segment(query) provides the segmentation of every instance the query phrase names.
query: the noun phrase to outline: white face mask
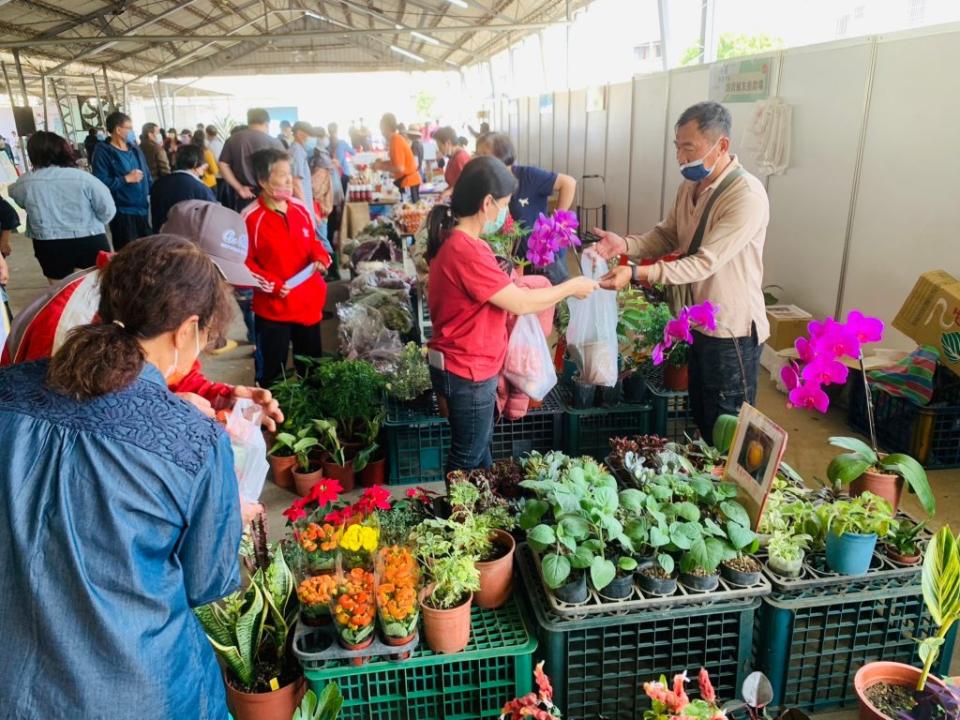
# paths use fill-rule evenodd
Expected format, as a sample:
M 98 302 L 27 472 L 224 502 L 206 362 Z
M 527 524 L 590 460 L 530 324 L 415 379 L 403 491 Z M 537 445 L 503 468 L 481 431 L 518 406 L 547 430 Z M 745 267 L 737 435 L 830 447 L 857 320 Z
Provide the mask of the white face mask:
M 180 374 L 179 369 L 179 349 L 175 347 L 174 352 L 174 357 L 172 365 L 164 372 L 164 377 L 169 383 L 171 378 L 175 378 Z M 199 333 L 199 322 L 195 322 L 195 346 L 196 352 L 194 361 L 198 360 L 201 352 Z M 187 374 L 185 372 L 177 381 Z

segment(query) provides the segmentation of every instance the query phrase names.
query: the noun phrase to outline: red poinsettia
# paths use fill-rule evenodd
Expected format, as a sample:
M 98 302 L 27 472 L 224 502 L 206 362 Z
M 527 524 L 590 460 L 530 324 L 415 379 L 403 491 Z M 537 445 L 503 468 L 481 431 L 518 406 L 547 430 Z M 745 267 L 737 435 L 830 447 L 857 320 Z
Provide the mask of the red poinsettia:
M 307 495 L 296 500 L 282 513 L 292 524 L 307 516 L 307 507 L 314 505 L 321 508 L 335 503 L 343 489 L 338 479 L 321 478 L 311 489 Z
M 390 493 L 384 486 L 374 486 L 365 490 L 358 501 L 355 506 L 357 511 L 365 515 L 370 515 L 376 510 L 391 510 Z

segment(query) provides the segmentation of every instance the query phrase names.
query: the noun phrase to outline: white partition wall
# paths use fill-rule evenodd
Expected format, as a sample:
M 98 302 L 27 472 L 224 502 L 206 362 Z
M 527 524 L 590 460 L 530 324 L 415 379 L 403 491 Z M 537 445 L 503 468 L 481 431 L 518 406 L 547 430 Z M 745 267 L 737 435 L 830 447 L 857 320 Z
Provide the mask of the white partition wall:
M 630 191 L 630 150 L 632 119 L 633 83 L 627 82 L 609 86 L 607 94 L 607 111 L 605 177 L 608 228 L 620 234 L 627 233 Z
M 632 233 L 643 233 L 662 219 L 660 199 L 663 180 L 664 155 L 670 156 L 665 144 L 666 110 L 668 87 L 668 74 L 663 73 L 654 75 L 636 77 L 633 82 L 632 127 L 631 150 L 629 158 L 630 180 L 628 231 Z
M 554 142 L 554 117 L 555 107 L 551 106 L 550 112 L 544 112 L 539 115 L 540 127 L 540 148 L 538 161 L 539 167 L 551 168 L 558 172 L 554 160 L 553 144 Z
M 526 142 L 526 150 L 524 164 L 536 166 L 540 166 L 540 130 L 539 97 L 529 97 L 527 101 L 528 132 Z
M 584 173 L 584 166 L 587 118 L 586 109 L 586 91 L 578 90 L 570 93 L 569 120 L 568 156 L 568 174 L 572 175 L 579 183 Z
M 553 137 L 553 163 L 551 167 L 557 172 L 570 173 L 568 158 L 569 132 L 570 94 L 566 92 L 557 92 L 554 96 Z

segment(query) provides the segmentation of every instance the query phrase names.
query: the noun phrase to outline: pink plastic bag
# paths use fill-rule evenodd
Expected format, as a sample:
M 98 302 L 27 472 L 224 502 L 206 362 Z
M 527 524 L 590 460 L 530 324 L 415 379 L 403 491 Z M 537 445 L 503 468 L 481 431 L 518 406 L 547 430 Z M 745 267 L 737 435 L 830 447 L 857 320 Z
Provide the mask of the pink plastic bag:
M 542 401 L 558 381 L 549 348 L 537 315 L 532 314 L 522 316 L 518 318 L 509 339 L 503 374 L 512 385 L 535 401 Z

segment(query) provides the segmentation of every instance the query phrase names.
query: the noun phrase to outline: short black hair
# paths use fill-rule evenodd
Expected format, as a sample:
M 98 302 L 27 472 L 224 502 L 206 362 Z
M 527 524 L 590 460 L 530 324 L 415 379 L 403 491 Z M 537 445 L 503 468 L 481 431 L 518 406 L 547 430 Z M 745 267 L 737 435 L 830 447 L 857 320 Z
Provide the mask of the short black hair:
M 291 128 L 292 127 L 291 123 L 287 120 L 281 120 L 280 125 L 281 129 Z
M 251 157 L 252 166 L 256 182 L 266 182 L 269 178 L 272 171 L 273 167 L 277 162 L 290 160 L 290 156 L 287 152 L 273 148 L 265 148 L 254 153 Z
M 457 144 L 457 132 L 451 127 L 445 126 L 438 129 L 434 132 L 433 138 L 438 144 L 449 143 Z
M 203 149 L 197 145 L 191 144 L 183 144 L 177 151 L 175 155 L 174 162 L 174 170 L 192 170 L 197 168 L 204 164 Z
M 490 146 L 492 155 L 500 160 L 509 167 L 514 164 L 516 156 L 515 148 L 509 135 L 502 133 L 489 133 L 482 137 L 483 142 Z
M 105 122 L 107 132 L 112 134 L 117 127 L 131 120 L 130 116 L 120 111 L 115 111 L 107 116 Z
M 27 154 L 34 169 L 38 169 L 52 166 L 65 167 L 76 167 L 76 160 L 71 147 L 64 137 L 52 132 L 38 131 L 31 135 L 27 143 Z
M 688 108 L 682 113 L 675 126 L 675 131 L 689 122 L 696 121 L 698 128 L 702 133 L 717 137 L 722 136 L 730 137 L 732 132 L 732 117 L 730 113 L 722 104 L 712 101 L 703 101 Z
M 213 125 L 206 125 L 205 132 L 208 136 L 215 137 L 219 134 L 217 128 Z
M 262 125 L 269 124 L 270 120 L 270 116 L 267 110 L 262 108 L 252 108 L 247 110 L 247 125 L 255 125 L 253 124 Z

